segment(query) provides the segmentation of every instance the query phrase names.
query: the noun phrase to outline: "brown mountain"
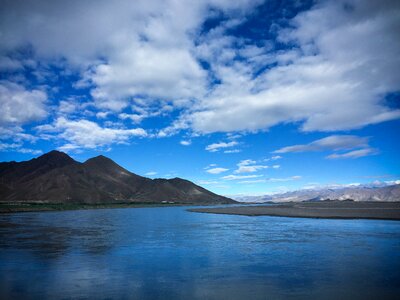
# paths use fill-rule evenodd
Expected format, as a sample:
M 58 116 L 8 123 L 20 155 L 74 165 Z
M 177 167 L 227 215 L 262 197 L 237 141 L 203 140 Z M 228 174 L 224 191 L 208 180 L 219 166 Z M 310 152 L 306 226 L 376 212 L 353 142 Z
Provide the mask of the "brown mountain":
M 164 201 L 179 203 L 204 204 L 235 203 L 235 201 L 225 197 L 217 195 L 189 181 L 180 178 L 168 179 L 151 179 L 134 174 L 123 168 L 110 159 L 101 155 L 90 159 L 82 163 L 76 161 L 63 152 L 52 151 L 37 158 L 22 162 L 6 162 L 0 163 L 0 201 L 6 202 L 21 201 L 39 201 L 55 203 L 104 203 L 127 202 L 143 202 L 160 203 Z

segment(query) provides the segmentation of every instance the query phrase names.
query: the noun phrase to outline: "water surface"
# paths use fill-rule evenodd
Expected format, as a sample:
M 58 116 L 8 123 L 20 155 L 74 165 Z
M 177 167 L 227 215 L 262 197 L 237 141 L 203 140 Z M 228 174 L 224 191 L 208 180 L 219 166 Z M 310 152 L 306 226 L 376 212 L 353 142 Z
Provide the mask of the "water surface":
M 185 207 L 164 207 L 160 208 L 105 209 L 74 211 L 4 214 L 0 216 L 0 294 L 2 299 L 173 299 L 395 299 L 400 293 L 400 221 L 359 220 L 325 220 L 260 216 L 256 217 L 204 214 L 187 212 Z

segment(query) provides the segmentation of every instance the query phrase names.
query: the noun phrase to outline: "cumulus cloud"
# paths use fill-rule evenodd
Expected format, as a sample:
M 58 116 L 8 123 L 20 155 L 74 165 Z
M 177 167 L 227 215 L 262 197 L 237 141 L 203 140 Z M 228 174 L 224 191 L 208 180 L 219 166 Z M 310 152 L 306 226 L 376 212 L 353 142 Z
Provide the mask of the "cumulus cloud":
M 0 139 L 6 140 L 7 139 L 11 139 L 15 142 L 19 143 L 22 142 L 36 142 L 38 139 L 38 137 L 34 135 L 26 133 L 24 133 L 23 129 L 19 126 L 12 126 L 10 127 L 0 127 Z
M 60 114 L 64 114 L 68 115 L 74 113 L 78 108 L 79 104 L 72 100 L 61 100 L 59 104 L 58 111 Z
M 103 119 L 107 118 L 107 116 L 111 113 L 107 111 L 101 111 L 97 113 L 96 112 L 96 117 L 99 119 Z
M 21 125 L 33 121 L 41 120 L 47 116 L 46 107 L 47 96 L 46 93 L 40 90 L 27 90 L 21 85 L 7 81 L 0 81 L 0 105 L 1 109 L 0 120 L 0 126 L 15 125 Z
M 147 116 L 138 114 L 132 114 L 122 113 L 117 116 L 121 119 L 124 120 L 128 119 L 135 123 L 139 123 Z
M 278 153 L 301 152 L 313 151 L 339 150 L 343 150 L 356 148 L 367 147 L 368 145 L 368 138 L 351 135 L 333 135 L 312 142 L 308 144 L 302 144 L 284 147 L 273 152 Z
M 204 82 L 206 76 L 205 72 L 187 50 L 176 47 L 169 49 L 160 49 L 134 43 L 126 49 L 125 57 L 118 57 L 116 62 L 112 61 L 108 63 L 97 66 L 91 77 L 92 82 L 97 87 L 91 92 L 100 107 L 116 110 L 120 110 L 129 104 L 127 100 L 130 96 L 143 94 L 160 99 L 174 99 L 177 101 L 184 101 L 197 95 L 201 95 L 205 93 Z
M 224 142 L 214 143 L 209 145 L 204 149 L 210 152 L 216 152 L 223 148 L 228 148 L 233 147 L 239 144 L 237 143 L 239 142 L 233 141 L 229 142 Z
M 167 100 L 179 106 L 191 103 L 190 98 L 200 97 L 205 94 L 208 83 L 208 72 L 203 69 L 193 51 L 195 44 L 195 35 L 211 12 L 219 11 L 228 16 L 233 15 L 238 16 L 243 15 L 262 1 L 248 1 L 242 0 L 233 2 L 225 0 L 186 1 L 160 0 L 147 1 L 143 0 L 134 1 L 118 0 L 112 3 L 105 0 L 93 2 L 71 1 L 67 3 L 56 1 L 40 0 L 27 4 L 21 0 L 4 2 L 0 15 L 1 24 L 0 49 L 5 53 L 22 47 L 31 46 L 40 59 L 66 59 L 68 63 L 81 69 L 82 78 L 74 86 L 88 88 L 99 107 L 117 111 L 127 107 L 132 100 L 132 96 L 143 95 L 150 97 L 148 101 L 159 100 Z M 5 66 L 18 67 L 11 62 L 3 60 Z
M 227 37 L 223 34 L 211 36 L 201 46 L 201 53 L 205 52 L 209 55 L 214 74 L 221 82 L 210 94 L 200 100 L 191 112 L 182 117 L 196 131 L 206 133 L 221 131 L 247 131 L 265 129 L 283 122 L 300 122 L 302 131 L 332 131 L 352 129 L 399 118 L 400 110 L 386 105 L 384 95 L 400 90 L 400 41 L 398 37 L 400 18 L 400 4 L 395 1 L 355 1 L 324 1 L 315 5 L 311 10 L 300 13 L 291 21 L 291 27 L 279 29 L 279 38 L 281 42 L 291 45 L 289 50 L 274 52 L 264 47 L 233 63 L 227 64 L 213 43 L 224 45 L 224 52 L 230 53 L 230 61 L 239 56 L 234 37 Z M 253 74 L 263 66 L 267 66 L 265 71 L 257 76 Z M 260 63 L 250 63 L 261 56 Z
M 206 170 L 207 173 L 214 174 L 219 174 L 227 171 L 230 169 L 224 168 L 216 167 L 218 168 L 211 168 Z
M 112 128 L 108 128 L 100 127 L 97 123 L 86 120 L 69 120 L 63 117 L 59 117 L 52 125 L 41 126 L 37 128 L 41 132 L 45 132 L 56 133 L 60 139 L 65 140 L 67 143 L 59 148 L 59 149 L 67 151 L 83 148 L 94 149 L 101 147 L 108 146 L 114 143 L 120 144 L 128 142 L 129 139 L 133 137 L 144 137 L 147 135 L 146 131 L 141 128 L 130 129 Z

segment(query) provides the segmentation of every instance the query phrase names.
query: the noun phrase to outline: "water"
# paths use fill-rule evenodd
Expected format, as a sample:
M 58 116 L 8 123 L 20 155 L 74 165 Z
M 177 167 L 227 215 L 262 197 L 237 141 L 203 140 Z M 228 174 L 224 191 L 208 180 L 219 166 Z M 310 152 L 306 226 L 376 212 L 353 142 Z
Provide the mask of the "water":
M 185 206 L 156 208 L 113 209 L 53 212 L 27 213 L 0 215 L 0 299 L 226 299 L 396 299 L 400 293 L 400 222 L 369 220 L 332 220 L 271 217 L 256 217 L 187 213 Z

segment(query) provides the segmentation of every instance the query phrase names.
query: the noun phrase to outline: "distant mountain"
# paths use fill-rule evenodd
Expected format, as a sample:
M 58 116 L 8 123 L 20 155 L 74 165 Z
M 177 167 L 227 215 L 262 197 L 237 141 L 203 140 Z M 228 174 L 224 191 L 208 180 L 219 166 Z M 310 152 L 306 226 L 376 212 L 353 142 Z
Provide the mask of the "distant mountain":
M 0 162 L 0 201 L 6 202 L 21 201 L 39 201 L 55 203 L 104 203 L 127 202 L 144 202 L 159 203 L 164 202 L 206 204 L 235 203 L 235 201 L 225 197 L 217 195 L 189 181 L 180 178 L 168 179 L 151 179 L 137 175 L 126 170 L 107 157 L 101 155 L 90 159 L 82 163 L 76 161 L 63 152 L 52 151 L 37 158 L 22 162 Z
M 357 186 L 341 188 L 313 189 L 306 189 L 278 194 L 258 196 L 235 197 L 235 200 L 243 202 L 287 202 L 292 201 L 296 202 L 305 201 L 339 200 L 346 200 L 350 199 L 356 201 L 400 201 L 400 184 L 395 184 L 381 187 L 361 186 Z

